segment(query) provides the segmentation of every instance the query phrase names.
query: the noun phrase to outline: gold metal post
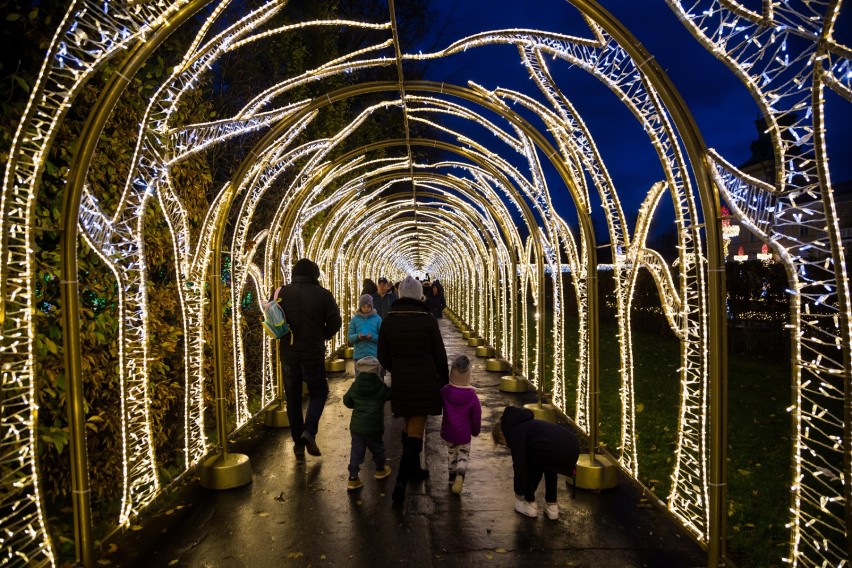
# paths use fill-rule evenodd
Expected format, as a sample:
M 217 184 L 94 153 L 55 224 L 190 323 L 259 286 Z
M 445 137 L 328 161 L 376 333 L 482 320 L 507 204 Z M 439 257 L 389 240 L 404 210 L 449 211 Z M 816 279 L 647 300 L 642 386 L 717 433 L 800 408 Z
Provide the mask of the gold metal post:
M 264 416 L 264 424 L 269 427 L 281 428 L 290 426 L 289 419 L 287 415 L 287 403 L 285 393 L 283 386 L 283 374 L 281 366 L 280 351 L 277 343 L 275 343 L 274 356 L 276 375 L 276 388 L 279 396 L 272 402 L 266 410 Z
M 219 453 L 207 459 L 200 468 L 200 482 L 203 487 L 211 489 L 229 489 L 251 483 L 252 475 L 249 458 L 242 454 L 228 453 L 227 448 L 228 443 L 225 398 L 223 326 L 222 320 L 223 310 L 221 298 L 222 291 L 221 280 L 221 249 L 226 217 L 222 214 L 214 237 L 212 267 L 212 323 L 214 355 L 214 389 L 217 433 Z
M 509 392 L 522 393 L 528 391 L 528 384 L 525 378 L 516 374 L 516 366 L 520 358 L 519 350 L 520 326 L 518 288 L 517 259 L 516 252 L 512 259 L 510 282 L 510 297 L 512 306 L 511 321 L 512 351 L 512 356 L 516 363 L 513 365 L 507 362 L 508 368 L 512 374 L 501 377 L 499 389 L 504 392 Z M 503 366 L 496 363 L 492 367 L 498 368 Z
M 77 228 L 84 184 L 94 151 L 105 124 L 131 79 L 150 56 L 171 34 L 206 4 L 208 0 L 197 0 L 186 5 L 145 40 L 138 43 L 130 50 L 120 69 L 115 72 L 101 93 L 86 120 L 77 143 L 77 149 L 70 164 L 62 208 L 62 230 L 60 238 L 60 261 L 63 339 L 63 353 L 68 390 L 69 450 L 71 457 L 72 497 L 75 538 L 75 561 L 88 568 L 95 565 L 94 543 L 86 445 L 86 423 L 81 365 L 82 357 L 80 333 L 79 293 L 77 255 Z

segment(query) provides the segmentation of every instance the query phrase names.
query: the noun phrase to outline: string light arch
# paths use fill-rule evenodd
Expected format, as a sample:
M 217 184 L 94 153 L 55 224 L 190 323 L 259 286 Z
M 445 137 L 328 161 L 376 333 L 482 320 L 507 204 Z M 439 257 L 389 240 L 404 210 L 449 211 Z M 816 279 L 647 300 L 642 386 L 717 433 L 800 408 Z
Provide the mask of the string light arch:
M 629 308 L 639 268 L 647 269 L 657 285 L 667 319 L 683 346 L 679 430 L 669 509 L 708 548 L 710 565 L 724 561 L 725 486 L 724 361 L 724 292 L 720 195 L 740 223 L 768 242 L 786 265 L 791 285 L 795 400 L 789 409 L 795 421 L 789 564 L 811 566 L 841 563 L 850 553 L 837 543 L 849 540 L 852 452 L 850 307 L 848 281 L 827 162 L 824 92 L 827 87 L 851 101 L 848 47 L 836 43 L 832 33 L 843 2 L 765 2 L 759 13 L 728 0 L 667 1 L 696 39 L 740 77 L 764 112 L 780 166 L 773 184 L 755 181 L 706 148 L 687 108 L 654 60 L 619 22 L 590 0 L 571 0 L 590 25 L 586 38 L 532 30 L 498 30 L 470 36 L 432 54 L 402 53 L 393 16 L 386 23 L 331 20 L 275 26 L 287 3 L 267 2 L 217 33 L 211 33 L 229 2 L 217 4 L 147 110 L 136 145 L 133 164 L 115 211 L 105 211 L 86 181 L 89 162 L 106 120 L 130 79 L 171 32 L 195 16 L 208 2 L 160 1 L 119 5 L 74 1 L 57 30 L 13 142 L 4 179 L 0 222 L 2 269 L 3 439 L 10 449 L 3 466 L 16 474 L 14 492 L 4 499 L 2 557 L 9 563 L 56 562 L 43 512 L 34 434 L 37 424 L 34 337 L 33 211 L 47 154 L 62 120 L 91 75 L 121 53 L 128 55 L 102 92 L 83 131 L 68 178 L 62 248 L 66 368 L 69 382 L 78 558 L 91 546 L 76 304 L 76 237 L 99 254 L 122 288 L 119 330 L 124 478 L 119 524 L 125 526 L 159 494 L 146 387 L 149 344 L 141 214 L 155 198 L 172 233 L 185 338 L 185 465 L 193 468 L 208 454 L 202 394 L 206 308 L 222 314 L 221 280 L 214 275 L 210 300 L 202 284 L 218 269 L 226 239 L 234 277 L 231 303 L 251 281 L 259 298 L 288 276 L 293 260 L 305 254 L 315 256 L 337 295 L 351 302 L 361 279 L 370 274 L 402 275 L 431 268 L 444 275 L 452 305 L 536 383 L 544 380 L 545 357 L 562 360 L 560 337 L 554 330 L 554 353 L 544 353 L 544 291 L 547 266 L 555 284 L 566 256 L 580 312 L 580 370 L 574 411 L 565 407 L 565 383 L 554 384 L 554 401 L 597 443 L 597 379 L 596 262 L 590 193 L 596 191 L 605 212 L 616 278 L 622 382 L 621 466 L 637 477 Z M 222 55 L 306 26 L 356 27 L 379 35 L 375 43 L 264 90 L 232 117 L 205 124 L 171 124 L 178 104 Z M 645 129 L 666 177 L 650 189 L 631 236 L 616 190 L 588 129 L 550 72 L 546 57 L 582 68 L 612 91 Z M 499 44 L 514 46 L 542 101 L 512 90 L 405 80 L 402 64 Z M 253 132 L 265 133 L 214 200 L 194 241 L 169 169 L 195 154 Z M 373 148 L 358 148 L 337 162 L 327 160 L 374 111 L 392 108 L 400 113 L 407 138 L 387 145 L 407 149 L 395 157 L 370 159 Z M 214 368 L 221 383 L 227 361 L 234 374 L 237 428 L 252 419 L 245 383 L 239 309 L 230 328 L 235 348 L 224 354 L 222 321 L 213 318 Z M 308 126 L 330 104 L 377 92 L 396 94 L 362 113 L 331 139 L 300 142 Z M 677 277 L 646 241 L 654 210 L 666 194 L 674 201 L 679 247 Z M 293 89 L 353 70 L 397 68 L 399 81 L 361 83 L 306 100 L 286 100 Z M 415 163 L 409 124 L 425 125 L 455 140 L 446 146 L 460 161 L 432 165 Z M 367 208 L 400 181 L 409 183 L 412 194 L 392 197 L 356 247 L 343 216 L 344 204 Z M 579 229 L 573 229 L 554 210 L 543 164 L 555 170 L 576 207 Z M 268 227 L 253 227 L 254 212 L 286 175 L 293 180 Z M 441 123 L 446 116 L 479 124 L 504 146 L 471 139 Z M 276 397 L 271 345 L 263 345 L 262 404 Z M 534 290 L 534 330 L 521 325 L 523 347 L 517 349 L 503 339 L 527 319 L 526 289 Z M 819 229 L 826 237 L 814 242 L 795 242 L 784 227 Z M 312 217 L 331 208 L 334 212 L 305 243 L 301 230 Z M 354 260 L 384 242 L 393 252 L 359 265 Z M 475 295 L 468 284 L 481 279 L 498 283 L 495 293 Z M 529 334 L 536 336 L 533 363 L 523 361 Z M 519 104 L 540 123 L 533 126 L 510 108 Z M 455 235 L 448 247 L 430 244 L 446 232 Z M 555 320 L 563 304 L 561 285 L 552 305 Z M 840 399 L 848 410 L 841 417 L 828 410 Z M 803 195 L 817 199 L 821 207 L 806 205 Z M 515 156 L 511 162 L 501 158 L 507 147 Z M 525 235 L 514 226 L 520 216 Z

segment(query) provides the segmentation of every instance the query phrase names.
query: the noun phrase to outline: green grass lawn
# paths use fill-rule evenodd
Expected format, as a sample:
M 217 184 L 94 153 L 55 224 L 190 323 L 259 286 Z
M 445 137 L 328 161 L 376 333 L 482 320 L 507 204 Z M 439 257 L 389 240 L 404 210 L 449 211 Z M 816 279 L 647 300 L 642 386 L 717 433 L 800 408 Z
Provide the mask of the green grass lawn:
M 787 556 L 789 534 L 785 527 L 790 503 L 791 463 L 791 420 L 786 408 L 790 405 L 791 393 L 789 361 L 773 357 L 731 355 L 729 359 L 728 442 L 728 552 L 737 565 L 744 568 L 782 566 L 782 558 Z M 680 346 L 678 341 L 654 334 L 633 333 L 635 395 L 640 481 L 664 501 L 670 492 L 678 425 Z M 601 439 L 615 456 L 619 455 L 621 405 L 618 394 L 620 384 L 617 327 L 613 324 L 603 324 L 600 329 Z M 578 352 L 575 320 L 567 320 L 565 367 L 567 406 L 569 417 L 574 414 Z M 548 336 L 548 353 L 552 351 Z

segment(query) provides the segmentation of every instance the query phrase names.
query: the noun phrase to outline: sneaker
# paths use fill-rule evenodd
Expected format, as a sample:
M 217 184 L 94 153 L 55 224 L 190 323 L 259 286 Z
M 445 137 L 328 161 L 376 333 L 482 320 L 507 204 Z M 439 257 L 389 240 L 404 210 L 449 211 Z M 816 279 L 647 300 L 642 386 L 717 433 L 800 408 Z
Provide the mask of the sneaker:
M 458 495 L 461 494 L 464 481 L 464 476 L 459 474 L 455 479 L 451 489 L 453 493 Z
M 514 508 L 516 512 L 531 518 L 536 518 L 538 515 L 538 511 L 536 503 L 532 502 L 528 502 L 522 499 L 520 500 L 516 500 Z
M 557 520 L 559 517 L 559 509 L 558 504 L 554 502 L 555 503 L 545 503 L 545 514 L 549 520 Z
M 375 471 L 374 478 L 380 480 L 385 478 L 389 476 L 391 472 L 391 467 L 387 464 L 381 469 Z
M 301 439 L 304 443 L 305 448 L 307 451 L 307 453 L 313 456 L 321 456 L 321 453 L 315 441 L 315 436 L 308 431 L 304 431 L 301 436 Z
M 347 491 L 351 491 L 359 489 L 363 486 L 363 482 L 361 481 L 359 477 L 350 477 L 348 480 Z

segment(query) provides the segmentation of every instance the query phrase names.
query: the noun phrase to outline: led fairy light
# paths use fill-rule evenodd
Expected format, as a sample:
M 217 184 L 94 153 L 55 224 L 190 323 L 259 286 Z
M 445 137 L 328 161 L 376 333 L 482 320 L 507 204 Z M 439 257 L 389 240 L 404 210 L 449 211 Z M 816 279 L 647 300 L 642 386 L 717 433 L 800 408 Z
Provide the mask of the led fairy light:
M 8 407 L 29 409 L 9 421 L 5 415 L 3 438 L 14 442 L 21 451 L 10 451 L 9 456 L 19 456 L 8 470 L 17 472 L 14 488 L 20 499 L 2 519 L 2 525 L 22 527 L 13 548 L 3 545 L 2 555 L 26 562 L 56 562 L 46 531 L 39 494 L 35 452 L 25 450 L 35 447 L 34 437 L 36 418 L 33 339 L 35 330 L 31 315 L 34 310 L 34 285 L 31 242 L 35 196 L 48 151 L 59 125 L 75 96 L 101 62 L 121 52 L 152 28 L 158 27 L 169 15 L 182 6 L 183 2 L 153 2 L 142 7 L 108 6 L 94 1 L 72 5 L 61 22 L 48 50 L 48 54 L 32 88 L 32 94 L 12 141 L 0 199 L 0 228 L 7 237 L 0 240 L 0 255 L 4 260 L 2 279 L 11 293 L 3 300 L 2 309 L 7 331 L 0 338 L 6 366 L 3 395 Z M 90 24 L 89 18 L 97 21 L 96 27 Z
M 682 385 L 681 408 L 699 408 L 699 413 L 681 412 L 672 491 L 668 501 L 669 509 L 702 540 L 709 521 L 709 512 L 707 508 L 706 429 L 707 386 L 706 381 L 706 306 L 704 300 L 704 269 L 699 265 L 682 265 L 680 281 L 695 324 L 688 326 L 689 333 L 684 343 L 681 377 Z M 699 229 L 691 219 L 697 219 L 696 208 L 688 177 L 678 172 L 686 171 L 685 162 L 677 144 L 671 142 L 676 139 L 666 113 L 655 94 L 641 80 L 642 75 L 627 54 L 601 30 L 600 50 L 569 43 L 554 43 L 539 46 L 542 51 L 574 64 L 591 73 L 619 95 L 623 102 L 641 119 L 659 154 L 675 201 L 675 213 L 680 230 L 679 235 L 681 250 L 687 252 L 701 247 Z
M 260 402 L 263 409 L 276 398 L 278 394 L 274 385 L 263 379 L 266 377 L 272 377 L 276 374 L 273 367 L 274 359 L 273 346 L 267 341 L 262 342 L 261 385 Z M 247 273 L 254 284 L 254 288 L 258 309 L 262 314 L 262 304 L 267 299 L 268 291 L 264 286 L 264 277 L 261 269 L 257 264 L 252 264 L 247 267 Z M 239 346 L 244 349 L 242 341 Z M 244 357 L 244 353 L 240 354 Z
M 840 361 L 824 355 L 826 346 L 835 347 L 843 342 L 834 323 L 838 310 L 826 302 L 828 286 L 820 273 L 827 265 L 825 258 L 813 258 L 808 255 L 812 243 L 797 239 L 798 231 L 784 230 L 790 226 L 798 228 L 799 224 L 795 219 L 795 197 L 774 193 L 771 186 L 742 174 L 715 153 L 711 152 L 717 183 L 736 217 L 748 230 L 769 243 L 786 266 L 790 285 L 790 327 L 795 330 L 792 369 L 795 399 L 788 411 L 792 412 L 796 435 L 794 446 L 791 522 L 787 525 L 793 533 L 790 563 L 812 565 L 812 554 L 819 552 L 818 558 L 842 554 L 831 534 L 841 528 L 827 524 L 829 517 L 839 519 L 827 514 L 843 500 L 842 485 L 836 482 L 844 476 L 840 458 L 842 437 L 837 427 L 833 433 L 831 425 L 842 425 L 843 419 L 827 411 L 843 390 L 838 380 Z M 837 454 L 838 460 L 822 457 L 827 452 Z M 820 519 L 822 528 L 814 529 L 815 519 Z
M 567 267 L 572 274 L 572 284 L 574 288 L 578 311 L 578 365 L 574 422 L 584 430 L 588 425 L 588 413 L 587 398 L 589 376 L 588 351 L 582 347 L 587 345 L 587 337 L 585 331 L 587 327 L 588 313 L 586 306 L 586 291 L 588 284 L 584 264 L 580 262 L 577 247 L 572 233 L 566 222 L 562 219 L 557 217 L 555 221 L 556 240 L 558 245 L 556 258 L 561 263 L 562 254 L 567 260 Z M 566 414 L 570 416 L 565 397 L 567 390 L 566 377 L 554 376 L 554 383 L 558 383 L 558 395 L 554 394 L 555 404 L 562 408 Z M 563 334 L 559 355 L 564 359 L 566 355 L 566 347 Z M 564 295 L 564 288 L 560 280 L 559 294 Z M 561 301 L 564 305 L 564 296 Z M 554 325 L 558 325 L 555 320 Z
M 261 290 L 262 278 L 259 268 L 253 262 L 254 257 L 269 231 L 263 231 L 252 239 L 254 244 L 244 253 L 235 252 L 232 247 L 231 278 L 232 327 L 233 347 L 234 389 L 236 417 L 236 427 L 239 428 L 252 417 L 248 409 L 249 404 L 245 378 L 245 350 L 242 338 L 242 295 L 250 277 L 255 284 L 258 303 L 266 298 L 266 292 Z M 271 401 L 265 399 L 264 394 L 266 389 L 262 387 L 261 400 L 261 405 L 265 406 Z M 235 278 L 234 265 L 240 265 L 239 278 Z
M 357 258 L 361 256 L 365 248 L 369 248 L 371 245 L 370 235 L 375 232 L 376 239 L 380 241 L 384 232 L 380 230 L 377 232 L 371 229 L 364 229 L 362 234 L 358 232 L 357 222 L 355 230 L 352 235 L 352 238 L 357 237 L 357 243 L 355 248 L 350 250 L 353 255 Z M 336 229 L 345 229 L 345 226 L 342 226 L 332 220 L 327 223 L 327 227 L 333 227 L 338 234 L 344 231 Z M 352 206 L 348 203 L 342 210 L 351 212 Z M 372 222 L 368 224 L 371 227 L 381 227 Z M 351 213 L 347 213 L 347 219 L 352 219 Z M 473 228 L 467 230 L 467 234 L 472 234 Z M 334 246 L 333 243 L 329 243 L 322 246 Z M 342 246 L 345 251 L 345 242 Z M 429 255 L 427 253 L 427 260 Z
M 538 50 L 551 54 L 574 53 L 579 60 L 587 59 L 590 63 L 588 67 L 598 76 L 608 76 L 614 90 L 621 92 L 624 99 L 630 100 L 637 90 L 636 100 L 643 102 L 635 107 L 639 109 L 636 113 L 644 121 L 652 116 L 657 103 L 654 96 L 643 98 L 640 81 L 641 74 L 636 71 L 631 62 L 624 64 L 621 52 L 599 30 L 595 30 L 596 39 L 589 40 L 539 32 L 532 33 L 525 30 L 511 30 L 503 32 L 493 32 L 466 39 L 452 46 L 456 51 L 469 47 L 506 43 L 523 47 L 530 56 L 535 55 L 535 59 L 530 59 L 529 67 L 537 74 L 546 68 L 540 64 Z M 707 327 L 700 323 L 704 308 L 701 304 L 701 263 L 687 260 L 702 258 L 698 236 L 691 219 L 695 219 L 694 207 L 689 201 L 691 195 L 688 186 L 675 186 L 670 190 L 675 197 L 682 250 L 681 277 L 680 282 L 686 282 L 682 302 L 690 316 L 685 322 L 689 349 L 694 345 L 700 345 L 700 332 Z M 307 243 L 302 242 L 301 227 L 325 205 L 332 205 L 343 198 L 342 194 L 334 193 L 322 197 L 323 184 L 315 184 L 316 193 L 308 196 L 289 195 L 283 208 L 296 204 L 300 213 L 292 218 L 297 229 L 287 242 L 292 246 L 278 247 L 283 241 L 278 235 L 267 243 L 267 252 L 264 256 L 265 266 L 273 264 L 276 271 L 264 270 L 267 276 L 287 271 L 293 254 L 298 254 L 313 247 L 316 235 Z M 175 157 L 216 144 L 227 136 L 264 126 L 272 121 L 271 114 L 264 115 L 256 111 L 263 105 L 259 105 L 240 118 L 243 122 L 233 121 L 207 126 L 201 125 L 194 131 L 190 128 L 174 131 L 175 135 L 184 137 L 184 141 L 177 149 Z M 549 247 L 565 246 L 565 239 L 553 236 L 562 234 L 563 229 L 558 220 L 550 216 L 551 211 L 545 206 L 549 195 L 537 178 L 540 172 L 536 156 L 530 152 L 528 141 L 517 138 L 511 138 L 526 148 L 519 153 L 526 153 L 528 163 L 534 164 L 531 180 L 518 185 L 528 191 L 538 213 L 545 222 L 543 228 L 549 235 L 545 241 Z M 668 181 L 682 176 L 683 162 L 679 157 L 677 145 L 670 142 L 673 138 L 670 127 L 652 120 L 650 124 L 655 147 L 667 158 L 664 162 Z M 151 188 L 166 204 L 163 208 L 168 209 L 170 218 L 180 218 L 180 202 L 172 199 L 169 180 L 156 177 L 147 178 L 156 181 L 155 185 L 144 183 L 138 187 L 142 192 Z M 340 59 L 341 63 L 338 67 L 329 66 L 321 72 L 314 70 L 298 80 L 308 81 L 331 75 L 348 64 L 358 68 L 366 68 L 372 65 L 387 65 L 389 61 L 380 59 L 358 62 Z M 476 317 L 480 323 L 483 313 L 482 296 L 474 297 L 470 286 L 465 286 L 465 297 L 459 301 L 472 317 Z M 427 245 L 423 249 L 423 259 L 431 266 L 452 265 L 453 259 L 447 256 L 443 250 Z M 572 171 L 579 172 L 575 165 L 580 163 L 578 148 L 560 140 L 558 145 Z M 342 261 L 335 263 L 328 251 L 323 251 L 323 265 L 333 269 L 335 288 L 340 290 L 338 280 L 344 270 Z M 385 267 L 398 266 L 401 273 L 416 269 L 414 258 L 401 255 L 388 262 Z M 688 354 L 685 374 L 687 378 L 701 375 L 701 359 Z M 412 231 L 394 237 L 394 243 L 410 247 L 417 242 Z M 530 262 L 531 255 L 528 249 L 518 270 L 528 278 L 532 276 Z M 476 277 L 473 272 L 457 272 L 447 270 L 462 282 L 469 284 Z M 565 130 L 565 125 L 557 121 L 552 121 L 554 137 L 560 138 Z M 202 266 L 209 251 L 199 250 L 193 256 L 198 261 L 193 266 Z M 435 234 L 442 225 L 429 222 L 423 227 L 423 231 Z M 674 496 L 677 510 L 690 512 L 691 503 L 682 503 Z M 311 174 L 319 171 L 318 167 L 321 158 L 316 157 L 312 166 L 302 171 Z M 700 393 L 703 386 L 697 381 L 693 384 L 686 381 L 691 393 Z M 702 420 L 701 414 L 685 418 L 687 427 Z M 701 472 L 693 468 L 687 475 L 691 479 L 700 479 Z M 296 82 L 276 86 L 282 94 Z M 280 117 L 290 116 L 290 109 L 276 109 Z M 482 146 L 477 146 L 490 159 L 494 155 Z M 693 530 L 700 535 L 702 522 L 698 521 Z M 469 174 L 478 179 L 489 179 L 483 174 Z M 369 49 L 379 51 L 384 48 L 380 44 Z M 177 245 L 182 251 L 187 241 L 182 241 Z M 154 121 L 155 130 L 165 124 Z M 677 472 L 682 467 L 679 454 Z M 328 150 L 316 150 L 319 156 Z M 689 465 L 684 462 L 683 469 L 690 469 Z M 262 33 L 252 36 L 257 39 L 261 38 Z M 274 259 L 272 252 L 282 255 Z M 237 249 L 242 250 L 243 245 L 237 243 Z M 202 132 L 202 128 L 208 128 L 209 132 Z M 248 273 L 251 269 L 245 267 L 244 272 Z M 283 212 L 278 218 L 285 219 Z M 185 84 L 191 87 L 191 80 Z M 273 100 L 271 95 L 265 101 Z M 539 262 L 546 260 L 540 257 Z
M 119 366 L 119 388 L 122 396 L 120 426 L 122 445 L 123 481 L 122 502 L 119 521 L 126 524 L 159 490 L 159 482 L 156 472 L 150 426 L 148 393 L 147 388 L 147 328 L 144 315 L 147 311 L 147 299 L 144 276 L 138 269 L 133 270 L 132 255 L 125 256 L 126 252 L 134 248 L 133 238 L 126 232 L 92 209 L 98 205 L 91 198 L 84 202 L 88 207 L 81 221 L 82 234 L 91 248 L 116 276 L 116 280 L 121 286 L 120 301 L 124 302 L 119 312 L 127 325 L 123 327 L 118 337 L 121 346 L 118 354 Z M 109 237 L 111 242 L 99 242 L 86 233 L 85 221 L 96 223 L 96 237 Z
M 718 183 L 724 195 L 736 199 L 735 213 L 738 220 L 766 240 L 785 262 L 791 281 L 790 299 L 793 336 L 793 372 L 796 400 L 792 410 L 796 427 L 793 458 L 794 477 L 791 489 L 790 554 L 785 560 L 793 565 L 836 565 L 849 559 L 842 543 L 848 536 L 848 517 L 844 512 L 850 493 L 841 480 L 851 474 L 833 465 L 843 462 L 838 440 L 842 439 L 844 418 L 829 413 L 833 390 L 849 392 L 849 383 L 839 378 L 850 374 L 849 292 L 843 252 L 831 187 L 824 127 L 824 84 L 848 98 L 850 77 L 836 74 L 848 66 L 848 47 L 840 46 L 832 35 L 842 3 L 813 3 L 803 7 L 786 1 L 767 5 L 760 14 L 741 9 L 733 10 L 724 2 L 704 2 L 687 8 L 672 0 L 668 2 L 694 36 L 741 79 L 761 107 L 775 150 L 777 169 L 774 182 L 767 187 L 749 178 L 712 153 Z M 800 227 L 822 231 L 828 238 L 800 240 Z M 837 360 L 838 349 L 842 354 L 842 361 Z
M 626 233 L 623 219 L 617 199 L 611 199 L 615 194 L 607 189 L 612 186 L 607 175 L 596 166 L 599 161 L 596 151 L 582 135 L 579 139 L 579 147 L 587 149 L 582 152 L 587 170 L 591 171 L 593 179 L 600 190 L 605 209 L 614 250 L 625 250 L 626 244 L 621 235 Z M 632 361 L 629 338 L 622 335 L 619 339 L 621 348 L 623 393 L 622 432 L 622 461 L 627 469 L 638 475 L 637 461 L 633 431 L 632 376 Z M 570 124 L 568 128 L 558 127 L 558 122 L 547 118 L 549 112 L 539 109 L 537 114 L 548 123 L 548 130 L 559 138 L 560 133 L 582 131 L 571 119 L 569 113 L 570 106 L 559 98 L 562 94 L 553 86 L 546 68 L 537 49 L 531 56 L 529 46 L 522 51 L 530 65 L 531 73 L 540 88 L 560 112 L 564 121 Z M 629 328 L 629 301 L 626 295 L 631 289 L 620 276 L 617 280 L 618 289 L 617 294 L 619 309 L 620 329 Z M 527 97 L 502 89 L 496 89 L 494 93 L 531 107 L 538 105 Z M 564 151 L 565 145 L 562 141 L 558 144 Z
M 322 143 L 317 144 L 307 144 L 302 146 L 298 155 L 308 155 L 313 154 L 313 164 L 318 161 L 317 156 L 329 150 L 332 144 Z M 286 171 L 287 167 L 282 165 L 283 162 L 277 162 L 271 169 L 269 174 L 264 174 L 266 177 L 265 185 L 269 186 L 277 175 Z M 274 377 L 269 367 L 265 367 L 264 384 L 270 384 L 270 393 L 274 388 Z M 288 194 L 298 192 L 298 189 L 291 185 Z M 280 220 L 280 215 L 273 223 L 273 227 L 277 225 Z M 303 128 L 296 126 L 291 132 L 299 131 Z M 244 377 L 237 373 L 237 380 L 244 380 Z M 293 158 L 291 154 L 288 158 L 290 164 Z M 287 203 L 286 200 L 282 207 Z M 285 250 L 290 249 L 287 246 Z M 249 224 L 246 221 L 246 226 Z
M 496 237 L 496 233 L 491 231 L 492 237 Z M 486 320 L 488 320 L 490 315 L 486 313 Z M 493 342 L 494 338 L 489 336 L 489 340 Z M 489 232 L 489 231 L 487 227 L 486 227 L 485 231 L 487 232 L 482 234 L 485 234 Z M 459 207 L 463 208 L 464 207 L 456 204 L 456 207 L 459 208 Z M 492 278 L 490 275 L 485 277 L 487 278 Z M 452 199 L 449 197 L 448 195 L 448 199 Z
M 218 34 L 197 52 L 187 56 L 183 64 L 174 68 L 171 75 L 155 93 L 141 121 L 141 125 L 161 134 L 166 133 L 171 115 L 176 111 L 184 94 L 192 89 L 202 75 L 210 71 L 216 60 L 226 53 L 231 42 L 253 32 L 256 27 L 261 25 L 274 16 L 283 7 L 274 3 L 267 3 L 244 17 Z M 160 155 L 161 140 L 155 139 L 149 135 L 140 135 L 137 141 L 132 170 L 141 169 L 139 174 L 134 171 L 129 175 L 123 193 L 119 200 L 113 219 L 117 221 L 125 209 L 125 202 L 134 185 L 139 183 L 151 185 L 158 177 L 156 173 L 164 160 Z M 133 179 L 138 175 L 142 179 Z
M 271 14 L 267 11 L 259 17 L 251 15 L 242 19 L 239 23 L 220 35 L 208 44 L 217 48 L 209 51 L 222 50 L 223 46 L 229 49 L 234 49 L 240 42 L 232 39 L 239 36 L 235 31 L 237 26 L 241 26 L 244 32 L 247 28 L 244 23 L 250 20 L 252 29 Z M 184 155 L 215 142 L 219 142 L 226 137 L 221 135 L 226 132 L 229 137 L 246 132 L 246 128 L 233 128 L 232 123 L 228 128 L 220 127 L 213 133 L 220 136 L 220 140 L 199 140 L 197 128 L 193 131 L 196 135 L 194 139 L 196 143 L 190 147 L 180 147 L 178 151 L 183 151 Z M 241 372 L 239 357 L 236 353 L 241 349 L 235 349 L 235 389 L 237 393 L 244 392 L 244 378 Z M 237 396 L 237 422 L 238 426 L 248 420 L 247 407 L 247 400 L 243 397 Z M 282 113 L 270 113 L 262 120 L 242 121 L 252 128 L 256 128 L 267 123 L 272 119 L 280 117 Z M 239 286 L 242 277 L 239 264 L 239 255 L 233 255 L 237 262 L 235 273 L 236 278 L 235 283 Z M 180 98 L 179 94 L 170 93 L 162 98 L 172 102 L 172 109 Z M 209 65 L 200 65 L 196 62 L 191 65 L 185 62 L 184 69 L 193 68 L 197 71 Z M 235 311 L 234 325 L 239 325 L 240 313 Z M 191 86 L 193 79 L 184 79 L 182 84 Z M 241 338 L 235 333 L 235 342 L 240 342 Z M 309 117 L 305 117 L 304 123 L 309 122 Z M 219 42 L 219 38 L 229 38 Z M 208 53 L 207 59 L 213 59 Z M 247 218 L 240 216 L 241 220 Z M 298 106 L 290 108 L 301 108 Z
M 111 241 L 95 241 L 93 247 L 108 254 L 117 246 L 122 249 L 122 255 L 109 255 L 114 258 L 122 258 L 125 264 L 124 274 L 136 275 L 124 284 L 130 291 L 126 297 L 139 312 L 127 311 L 128 317 L 122 322 L 127 331 L 122 337 L 128 347 L 121 352 L 127 356 L 120 364 L 133 370 L 125 382 L 125 393 L 122 398 L 128 408 L 122 422 L 124 431 L 129 431 L 123 438 L 135 441 L 125 451 L 126 474 L 128 479 L 120 520 L 123 525 L 159 491 L 148 412 L 149 404 L 147 396 L 147 337 L 145 278 L 144 272 L 128 269 L 134 265 L 142 265 L 141 224 L 134 232 L 132 219 L 140 218 L 148 197 L 156 192 L 172 233 L 178 272 L 180 277 L 178 288 L 184 310 L 193 304 L 203 308 L 203 302 L 184 301 L 182 295 L 203 294 L 201 287 L 184 286 L 184 282 L 189 283 L 187 261 L 189 254 L 185 209 L 170 189 L 170 184 L 160 176 L 158 163 L 162 162 L 158 147 L 149 146 L 150 136 L 141 136 L 133 160 L 140 173 L 131 174 L 112 220 L 115 229 L 109 232 L 99 231 L 98 238 L 109 236 Z M 174 77 L 162 88 L 146 112 L 145 121 L 160 128 L 167 124 L 168 116 L 181 97 L 175 93 L 192 85 L 192 77 Z M 187 463 L 191 463 L 190 451 L 193 418 L 191 412 L 187 412 Z M 196 74 L 210 65 L 201 57 L 189 68 Z M 188 363 L 186 381 L 188 391 L 192 391 L 193 369 Z M 172 106 L 156 107 L 159 100 L 170 101 Z M 187 409 L 196 407 L 191 397 L 187 396 Z M 186 337 L 192 337 L 191 329 L 185 329 Z M 186 344 L 188 352 L 193 343 L 190 339 Z M 184 323 L 189 324 L 192 318 L 186 317 Z M 198 444 L 204 449 L 205 444 L 203 440 Z M 200 398 L 200 387 L 195 389 Z M 178 88 L 168 86 L 177 83 Z M 87 200 L 90 205 L 97 203 Z
M 251 178 L 250 190 L 242 192 L 245 197 L 240 207 L 237 225 L 232 236 L 231 255 L 231 300 L 233 306 L 238 306 L 241 292 L 247 275 L 244 267 L 247 261 L 242 252 L 248 241 L 250 226 L 255 211 L 262 202 L 264 196 L 282 174 L 301 159 L 313 155 L 325 147 L 320 141 L 301 145 L 286 152 L 275 151 L 269 158 L 274 156 L 274 160 L 259 162 L 264 167 Z M 232 313 L 232 330 L 235 346 L 233 351 L 234 361 L 234 374 L 236 402 L 236 426 L 240 427 L 251 418 L 245 393 L 245 383 L 241 329 L 242 312 L 235 308 Z M 304 126 L 298 122 L 288 138 L 292 139 Z M 266 405 L 270 400 L 263 399 L 261 404 Z M 269 384 L 269 389 L 263 388 L 271 392 L 273 386 Z M 273 375 L 267 375 L 268 380 L 272 380 Z

